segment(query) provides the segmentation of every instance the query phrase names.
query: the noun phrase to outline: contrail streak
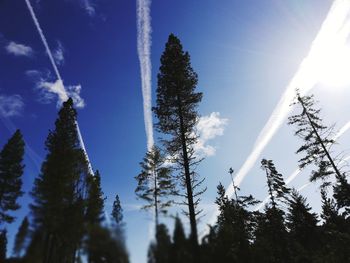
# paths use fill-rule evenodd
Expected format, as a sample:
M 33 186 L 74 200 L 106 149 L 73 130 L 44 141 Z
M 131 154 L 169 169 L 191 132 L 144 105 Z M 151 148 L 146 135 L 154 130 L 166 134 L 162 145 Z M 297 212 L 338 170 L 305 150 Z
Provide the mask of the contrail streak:
M 350 24 L 348 20 L 350 9 L 350 1 L 346 0 L 336 0 L 332 5 L 315 39 L 312 44 L 309 52 L 300 65 L 297 71 L 285 90 L 282 96 L 273 111 L 269 119 L 261 131 L 256 141 L 252 151 L 247 158 L 239 170 L 234 180 L 234 185 L 239 186 L 253 167 L 263 151 L 285 120 L 291 111 L 290 105 L 295 97 L 295 90 L 298 88 L 301 95 L 303 95 L 310 91 L 319 81 L 320 73 L 317 67 L 327 59 L 334 50 L 345 45 L 349 36 L 350 30 Z M 226 195 L 232 197 L 234 193 L 234 188 L 231 183 L 226 189 Z M 215 222 L 218 211 L 213 216 L 211 222 Z
M 150 12 L 151 0 L 137 0 L 137 46 L 139 61 L 140 61 L 141 79 L 143 102 L 144 118 L 145 128 L 147 140 L 147 149 L 150 150 L 154 144 L 153 131 L 152 109 L 151 84 L 151 76 L 152 68 L 150 54 L 151 56 L 151 19 Z
M 47 54 L 49 58 L 54 70 L 58 80 L 59 80 L 62 85 L 64 93 L 67 99 L 69 97 L 65 88 L 64 89 L 63 81 L 50 49 L 47 41 L 42 29 L 36 16 L 32 6 L 29 0 L 25 0 L 27 6 L 32 18 L 36 28 L 39 34 L 45 48 Z M 80 130 L 78 123 L 77 121 L 76 124 L 80 145 L 82 148 L 85 154 L 88 164 L 89 173 L 93 175 L 94 174 L 85 146 Z
M 299 88 L 301 95 L 305 94 L 313 88 L 318 82 L 318 76 L 317 65 L 314 63 L 319 63 L 320 57 L 322 58 L 324 53 L 328 54 L 331 52 L 335 45 L 345 45 L 349 32 L 349 25 L 347 22 L 350 9 L 350 1 L 340 0 L 334 2 L 325 20 L 322 25 L 320 30 L 312 44 L 310 51 L 306 58 L 303 60 L 296 73 L 283 94 L 269 119 L 260 133 L 252 151 L 237 174 L 234 181 L 238 187 L 252 168 L 263 151 L 285 120 L 291 110 L 290 104 L 295 96 L 295 89 Z M 226 194 L 231 197 L 234 191 L 233 186 L 229 185 L 227 189 Z M 336 44 L 332 42 L 336 40 Z
M 46 50 L 46 52 L 49 57 L 50 61 L 52 65 L 56 75 L 58 79 L 62 81 L 62 79 L 57 66 L 54 59 L 45 36 L 41 27 L 36 16 L 32 6 L 29 0 L 25 0 L 26 3 L 32 18 L 35 25 L 42 41 L 44 46 Z

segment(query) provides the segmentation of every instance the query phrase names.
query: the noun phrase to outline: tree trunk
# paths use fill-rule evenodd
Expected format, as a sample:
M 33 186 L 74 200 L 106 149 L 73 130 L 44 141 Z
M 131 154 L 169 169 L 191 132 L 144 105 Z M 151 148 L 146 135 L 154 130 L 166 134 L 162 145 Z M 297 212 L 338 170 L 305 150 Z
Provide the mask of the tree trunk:
M 338 179 L 342 178 L 340 171 L 339 171 L 334 162 L 322 140 L 315 127 L 312 122 L 308 112 L 305 106 L 304 107 L 304 103 L 301 98 L 302 97 L 298 97 L 298 101 L 300 102 L 312 128 L 315 133 L 317 138 L 323 149 L 335 172 Z
M 188 205 L 190 222 L 191 230 L 191 236 L 190 236 L 193 249 L 193 263 L 200 263 L 200 252 L 199 248 L 198 239 L 197 227 L 195 209 L 193 199 L 193 194 L 192 183 L 191 179 L 189 163 L 185 133 L 183 118 L 182 113 L 181 106 L 179 106 L 180 131 L 181 137 L 182 148 L 185 177 L 186 186 L 187 192 Z

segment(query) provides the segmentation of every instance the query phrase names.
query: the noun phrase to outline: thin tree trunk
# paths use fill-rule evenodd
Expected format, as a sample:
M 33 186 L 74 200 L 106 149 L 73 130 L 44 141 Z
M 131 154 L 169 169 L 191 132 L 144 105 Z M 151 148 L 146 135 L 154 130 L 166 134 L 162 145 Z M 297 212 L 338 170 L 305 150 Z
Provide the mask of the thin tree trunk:
M 333 168 L 338 178 L 339 179 L 343 178 L 342 177 L 340 172 L 336 166 L 326 147 L 323 142 L 314 125 L 312 122 L 308 112 L 300 96 L 298 96 L 298 101 L 300 102 L 312 128 L 315 133 L 318 140 L 322 147 L 325 152 L 325 153 Z
M 189 162 L 185 134 L 183 118 L 181 109 L 181 105 L 179 108 L 180 129 L 182 148 L 184 168 L 187 193 L 188 204 L 190 221 L 191 231 L 191 241 L 193 248 L 193 263 L 200 263 L 200 253 L 199 249 L 198 238 L 196 218 L 195 209 L 193 199 L 193 192 L 189 166 Z
M 159 224 L 158 205 L 158 186 L 157 177 L 157 173 L 154 168 L 153 172 L 154 178 L 154 193 L 155 209 L 155 230 L 156 230 L 155 234 L 157 233 L 157 229 Z

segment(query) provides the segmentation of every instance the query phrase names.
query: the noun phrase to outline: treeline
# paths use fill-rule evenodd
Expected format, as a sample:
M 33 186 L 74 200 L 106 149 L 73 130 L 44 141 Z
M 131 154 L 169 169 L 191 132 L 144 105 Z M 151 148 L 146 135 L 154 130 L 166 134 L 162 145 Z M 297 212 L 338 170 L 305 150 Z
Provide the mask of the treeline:
M 195 171 L 202 159 L 196 151 L 198 136 L 196 128 L 199 119 L 198 108 L 204 94 L 196 91 L 198 78 L 190 63 L 190 57 L 177 37 L 171 34 L 165 46 L 158 75 L 156 104 L 153 110 L 157 121 L 155 127 L 160 136 L 159 142 L 147 151 L 140 164 L 141 172 L 135 177 L 137 184 L 135 191 L 137 197 L 145 202 L 144 209 L 152 209 L 155 215 L 155 237 L 149 246 L 148 263 L 177 263 L 278 262 L 335 262 L 350 262 L 350 188 L 347 171 L 341 171 L 346 159 L 335 158 L 331 147 L 335 144 L 333 133 L 322 121 L 313 96 L 307 96 L 297 90 L 294 105 L 299 112 L 289 118 L 288 123 L 295 128 L 295 135 L 303 141 L 297 152 L 301 157 L 299 164 L 300 170 L 311 166 L 310 181 L 321 181 L 320 194 L 322 209 L 320 215 L 313 213 L 305 198 L 295 189 L 289 188 L 271 159 L 262 159 L 261 165 L 266 181 L 269 199 L 262 212 L 254 209 L 260 202 L 252 196 L 241 196 L 237 185 L 232 185 L 236 195 L 232 198 L 227 196 L 221 183 L 217 186 L 218 196 L 215 202 L 219 211 L 217 221 L 200 242 L 197 227 L 201 212 L 199 208 L 201 196 L 206 190 L 204 179 Z M 59 111 L 54 130 L 49 132 L 45 145 L 47 153 L 39 174 L 35 180 L 31 195 L 30 215 L 24 218 L 18 230 L 12 252 L 6 253 L 7 237 L 5 225 L 13 222 L 12 212 L 20 208 L 17 200 L 22 194 L 22 184 L 24 143 L 20 130 L 16 132 L 0 152 L 0 225 L 2 229 L 0 235 L 0 262 L 55 263 L 70 263 L 81 262 L 98 263 L 129 262 L 126 248 L 122 208 L 117 194 L 113 207 L 112 223 L 108 225 L 104 217 L 104 196 L 100 183 L 101 177 L 99 171 L 91 172 L 84 152 L 80 144 L 77 127 L 77 114 L 73 106 L 73 101 L 69 98 Z M 169 207 L 181 205 L 190 223 L 190 233 L 186 234 L 179 216 L 175 218 L 174 234 L 170 235 L 166 225 L 161 222 L 161 216 L 169 214 Z M 13 254 L 11 258 L 6 259 L 6 254 Z
M 161 57 L 161 64 L 158 75 L 157 96 L 156 105 L 153 109 L 157 120 L 154 128 L 160 133 L 160 143 L 148 151 L 141 163 L 141 172 L 136 178 L 138 185 L 135 191 L 137 196 L 146 202 L 144 209 L 154 209 L 155 219 L 155 238 L 150 244 L 148 254 L 148 263 L 160 263 L 191 262 L 195 263 L 260 262 L 350 262 L 350 185 L 347 179 L 348 173 L 340 169 L 345 165 L 346 159 L 334 158 L 331 149 L 335 143 L 332 129 L 328 129 L 323 122 L 313 96 L 308 96 L 296 90 L 294 105 L 301 112 L 289 117 L 288 124 L 296 128 L 295 134 L 303 143 L 296 153 L 302 156 L 299 162 L 299 169 L 311 166 L 310 181 L 321 181 L 320 189 L 322 204 L 322 211 L 320 215 L 313 213 L 305 198 L 295 189 L 290 189 L 285 183 L 283 177 L 277 170 L 272 160 L 262 159 L 261 166 L 265 173 L 269 199 L 262 212 L 255 209 L 260 202 L 252 196 L 240 196 L 238 186 L 233 185 L 235 196 L 229 199 L 222 184 L 217 187 L 218 196 L 215 202 L 220 212 L 215 225 L 211 226 L 208 234 L 199 242 L 197 224 L 200 212 L 198 208 L 200 197 L 207 189 L 201 185 L 205 181 L 196 172 L 196 168 L 202 160 L 195 151 L 197 140 L 196 127 L 199 117 L 197 110 L 203 94 L 196 91 L 198 78 L 191 65 L 189 53 L 184 51 L 179 39 L 171 34 Z M 167 213 L 170 206 L 179 204 L 185 206 L 184 213 L 190 220 L 190 234 L 186 236 L 179 218 L 175 219 L 174 233 L 171 237 L 166 226 L 160 222 L 159 216 Z M 229 172 L 233 173 L 232 167 Z
M 45 143 L 47 154 L 41 168 L 41 172 L 35 179 L 33 188 L 30 194 L 33 200 L 30 206 L 30 215 L 24 218 L 16 234 L 12 252 L 7 250 L 7 231 L 3 228 L 0 235 L 0 262 L 46 263 L 101 262 L 116 262 L 125 263 L 129 262 L 124 240 L 124 226 L 122 210 L 118 194 L 114 202 L 110 225 L 106 223 L 104 209 L 105 198 L 100 185 L 101 177 L 99 171 L 91 172 L 89 169 L 86 156 L 80 144 L 77 127 L 77 113 L 73 106 L 73 101 L 70 99 L 64 103 L 58 114 L 54 130 L 50 131 Z M 19 129 L 9 140 L 0 153 L 0 227 L 12 223 L 14 219 L 11 212 L 20 208 L 17 199 L 24 193 L 21 191 L 23 170 L 24 141 Z M 14 255 L 7 259 L 6 255 Z

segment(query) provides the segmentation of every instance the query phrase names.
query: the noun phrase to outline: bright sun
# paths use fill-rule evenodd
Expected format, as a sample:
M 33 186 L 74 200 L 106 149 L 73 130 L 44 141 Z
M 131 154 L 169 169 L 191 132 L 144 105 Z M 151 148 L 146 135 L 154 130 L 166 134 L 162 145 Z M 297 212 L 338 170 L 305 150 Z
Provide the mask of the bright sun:
M 312 65 L 314 69 L 314 72 L 319 83 L 323 85 L 331 88 L 336 87 L 345 87 L 350 85 L 350 48 L 348 45 L 331 43 L 327 43 L 327 48 L 323 47 L 323 52 L 319 52 L 317 56 L 314 59 Z

